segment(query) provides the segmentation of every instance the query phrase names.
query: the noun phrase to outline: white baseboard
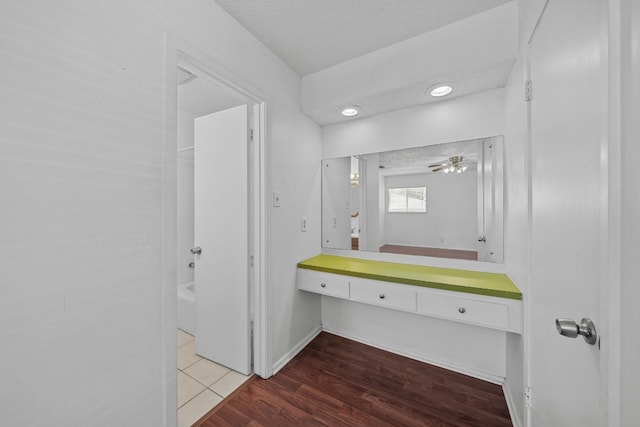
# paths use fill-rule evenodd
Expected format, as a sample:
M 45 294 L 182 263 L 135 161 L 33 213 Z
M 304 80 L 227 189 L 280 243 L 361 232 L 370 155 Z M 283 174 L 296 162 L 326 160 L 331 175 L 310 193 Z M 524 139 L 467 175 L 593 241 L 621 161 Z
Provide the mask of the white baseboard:
M 322 327 L 320 325 L 304 338 L 274 364 L 272 368 L 272 375 L 275 375 L 280 370 L 298 354 L 305 347 L 322 331 Z
M 355 335 L 346 331 L 333 329 L 323 326 L 322 330 L 346 338 L 377 348 L 406 357 L 443 368 L 499 385 L 503 385 L 504 378 L 496 375 L 476 370 L 465 366 L 454 364 L 441 360 L 436 359 L 422 354 L 417 354 L 407 349 L 397 346 L 393 346 L 383 345 L 372 341 L 367 337 Z
M 503 384 L 502 386 L 507 405 L 513 426 L 514 427 L 522 427 L 522 423 L 520 419 L 518 411 L 515 410 L 516 406 L 513 396 L 510 389 Z

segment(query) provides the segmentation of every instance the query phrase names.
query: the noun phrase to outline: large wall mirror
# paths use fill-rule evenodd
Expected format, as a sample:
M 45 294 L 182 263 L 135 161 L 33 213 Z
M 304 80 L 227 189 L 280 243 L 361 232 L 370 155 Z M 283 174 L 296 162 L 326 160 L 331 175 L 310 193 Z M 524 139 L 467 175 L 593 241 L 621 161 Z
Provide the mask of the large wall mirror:
M 325 248 L 379 252 L 497 262 L 503 262 L 503 136 L 495 136 L 470 140 L 323 160 L 322 165 L 322 243 Z

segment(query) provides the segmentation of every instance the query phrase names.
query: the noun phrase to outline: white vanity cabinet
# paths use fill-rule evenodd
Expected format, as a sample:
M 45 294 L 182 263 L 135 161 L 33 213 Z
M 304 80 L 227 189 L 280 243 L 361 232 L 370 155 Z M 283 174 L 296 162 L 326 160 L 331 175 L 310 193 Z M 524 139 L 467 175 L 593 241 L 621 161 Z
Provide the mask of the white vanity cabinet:
M 298 268 L 298 289 L 362 303 L 408 312 L 510 332 L 522 333 L 522 300 L 436 289 L 422 286 L 403 284 Z
M 420 289 L 418 303 L 418 313 L 435 317 L 462 322 L 495 329 L 522 334 L 522 305 L 521 300 L 515 300 L 511 299 L 438 290 L 434 289 Z
M 349 278 L 351 300 L 405 311 L 416 312 L 417 308 L 417 295 L 416 291 L 407 286 L 401 286 L 391 283 L 353 277 Z
M 349 277 L 344 275 L 340 275 L 303 269 L 298 269 L 298 288 L 302 290 L 313 292 L 321 294 L 340 298 L 349 299 L 350 293 Z

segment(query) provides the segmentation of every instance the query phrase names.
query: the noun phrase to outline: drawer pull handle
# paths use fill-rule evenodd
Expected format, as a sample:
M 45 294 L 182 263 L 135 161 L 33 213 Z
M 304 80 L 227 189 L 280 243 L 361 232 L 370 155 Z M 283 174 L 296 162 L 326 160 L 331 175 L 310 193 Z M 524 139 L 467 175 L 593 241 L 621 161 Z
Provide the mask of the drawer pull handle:
M 467 310 L 463 307 L 459 307 L 458 309 L 459 313 L 464 314 L 466 311 Z
M 324 287 L 325 289 L 326 285 L 325 283 L 321 283 L 320 285 L 323 289 Z
M 385 299 L 385 294 L 379 294 L 379 298 L 381 299 Z

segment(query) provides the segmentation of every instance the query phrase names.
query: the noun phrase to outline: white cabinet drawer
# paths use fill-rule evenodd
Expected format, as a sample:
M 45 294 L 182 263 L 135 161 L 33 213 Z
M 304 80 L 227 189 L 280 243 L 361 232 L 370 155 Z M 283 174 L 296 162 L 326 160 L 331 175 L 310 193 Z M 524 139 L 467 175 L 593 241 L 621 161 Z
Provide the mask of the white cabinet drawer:
M 300 279 L 298 283 L 298 288 L 302 290 L 308 291 L 336 297 L 348 299 L 349 297 L 349 283 L 348 276 L 339 275 L 328 273 L 304 269 L 299 269 Z
M 351 278 L 350 292 L 352 300 L 397 309 L 415 312 L 417 299 L 416 292 L 407 288 L 406 286 L 396 286 L 377 281 L 357 278 Z
M 419 302 L 418 311 L 422 314 L 431 315 L 439 317 L 501 329 L 507 329 L 509 319 L 508 306 L 501 304 L 454 297 L 449 297 L 427 293 L 422 293 L 419 298 Z

